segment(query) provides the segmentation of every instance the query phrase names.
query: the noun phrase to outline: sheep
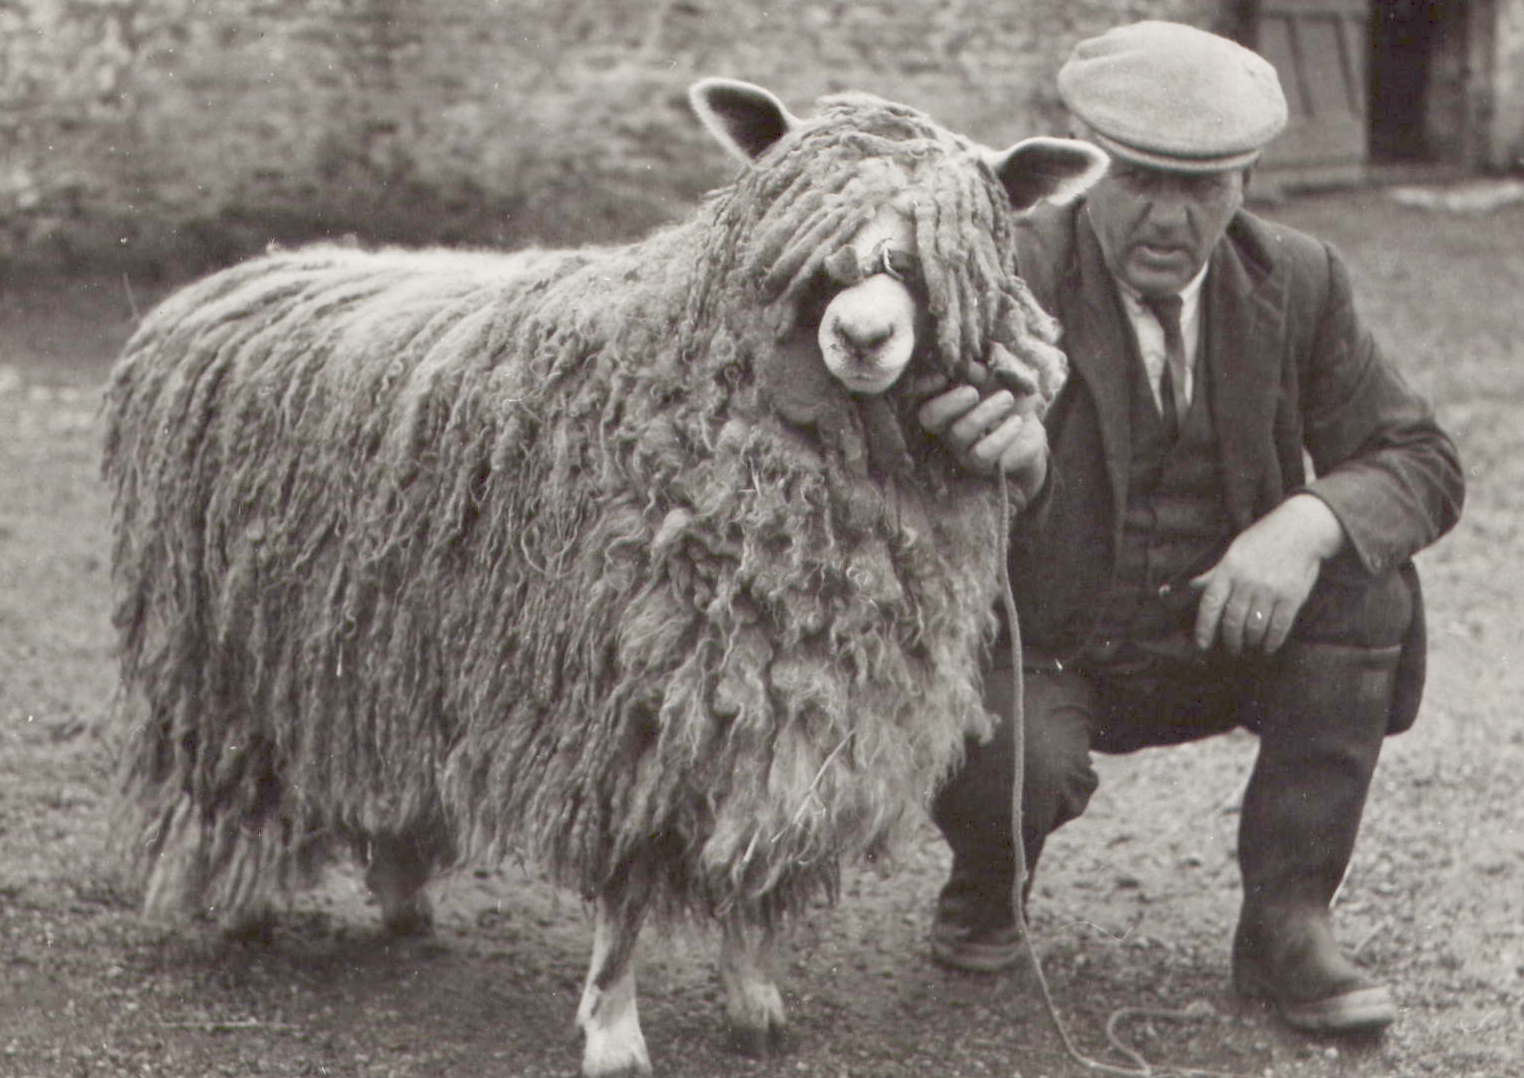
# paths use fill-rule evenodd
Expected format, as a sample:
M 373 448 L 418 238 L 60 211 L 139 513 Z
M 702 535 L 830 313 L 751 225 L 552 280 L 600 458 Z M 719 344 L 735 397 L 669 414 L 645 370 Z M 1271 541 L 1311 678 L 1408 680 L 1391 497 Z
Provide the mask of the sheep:
M 786 1021 L 771 967 L 781 925 L 812 900 L 834 897 L 842 862 L 888 849 L 958 761 L 965 736 L 986 733 L 977 658 L 990 639 L 1006 512 L 999 481 L 971 475 L 916 424 L 917 386 L 955 379 L 1009 387 L 1040 412 L 1065 376 L 1055 328 L 1014 271 L 1011 238 L 1017 213 L 1044 198 L 1067 199 L 1097 178 L 1105 158 L 1083 143 L 1037 137 L 998 153 L 939 127 L 918 111 L 865 94 L 833 95 L 805 120 L 760 86 L 705 78 L 688 95 L 697 116 L 742 169 L 688 218 L 629 245 L 507 252 L 299 247 L 227 268 L 170 296 L 137 328 L 108 380 L 103 472 L 112 490 L 114 613 L 120 644 L 121 840 L 148 917 L 212 916 L 230 931 L 259 923 L 273 896 L 298 888 L 334 857 L 357 856 L 392 933 L 428 930 L 427 880 L 462 864 L 518 856 L 594 904 L 594 950 L 578 1012 L 586 1076 L 650 1072 L 634 994 L 633 946 L 644 919 L 718 921 L 728 1020 L 742 1047 L 765 1053 L 780 1044 Z

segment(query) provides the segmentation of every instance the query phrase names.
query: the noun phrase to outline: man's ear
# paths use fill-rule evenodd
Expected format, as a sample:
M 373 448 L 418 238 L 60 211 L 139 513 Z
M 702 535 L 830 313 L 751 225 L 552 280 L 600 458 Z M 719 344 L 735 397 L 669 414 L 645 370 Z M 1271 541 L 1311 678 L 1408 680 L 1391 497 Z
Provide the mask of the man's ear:
M 1048 137 L 1034 137 L 1019 142 L 1003 152 L 987 151 L 987 162 L 1004 185 L 1014 209 L 1024 212 L 1043 199 L 1060 204 L 1069 202 L 1091 186 L 1103 175 L 1109 163 L 1107 155 L 1093 144 L 1077 140 Z
M 745 162 L 751 163 L 800 123 L 799 119 L 791 114 L 778 98 L 762 87 L 743 81 L 719 78 L 707 78 L 694 83 L 689 90 L 689 102 L 701 121 L 727 150 Z

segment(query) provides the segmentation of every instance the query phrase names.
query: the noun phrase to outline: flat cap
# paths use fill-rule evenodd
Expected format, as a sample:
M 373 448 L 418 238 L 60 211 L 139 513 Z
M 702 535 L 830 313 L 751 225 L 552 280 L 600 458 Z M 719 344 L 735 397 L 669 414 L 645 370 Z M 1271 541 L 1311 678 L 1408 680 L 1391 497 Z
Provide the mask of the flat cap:
M 1226 38 L 1187 25 L 1160 21 L 1144 21 L 1119 27 L 1079 43 L 1058 74 L 1058 89 L 1066 105 L 1089 129 L 1098 145 L 1116 155 L 1158 168 L 1190 172 L 1209 172 L 1241 168 L 1251 163 L 1287 123 L 1287 105 L 1274 67 L 1260 55 Z

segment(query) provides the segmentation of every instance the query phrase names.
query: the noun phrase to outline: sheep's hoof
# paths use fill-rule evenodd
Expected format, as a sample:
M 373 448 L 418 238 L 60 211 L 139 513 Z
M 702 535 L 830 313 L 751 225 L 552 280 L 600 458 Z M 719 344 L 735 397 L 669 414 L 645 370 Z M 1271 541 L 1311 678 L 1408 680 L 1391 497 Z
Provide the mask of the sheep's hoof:
M 227 942 L 266 945 L 273 942 L 276 926 L 276 916 L 270 908 L 262 906 L 223 915 L 218 922 L 218 930 L 222 939 Z
M 389 912 L 383 919 L 383 929 L 386 934 L 394 938 L 420 938 L 432 935 L 434 928 L 434 921 L 432 911 L 426 904 L 420 904 Z
M 792 1046 L 787 1024 L 780 1022 L 768 1021 L 761 1025 L 742 1025 L 733 1021 L 729 1025 L 729 1038 L 732 1049 L 739 1054 L 756 1059 L 766 1059 L 786 1053 Z
M 608 1036 L 589 1032 L 583 1056 L 582 1073 L 585 1078 L 639 1078 L 653 1074 L 644 1039 L 636 1029 L 633 1040 L 619 1034 Z
M 633 1061 L 615 1067 L 611 1069 L 590 1069 L 584 1067 L 583 1074 L 584 1078 L 648 1078 L 653 1073 L 651 1066 L 648 1061 Z

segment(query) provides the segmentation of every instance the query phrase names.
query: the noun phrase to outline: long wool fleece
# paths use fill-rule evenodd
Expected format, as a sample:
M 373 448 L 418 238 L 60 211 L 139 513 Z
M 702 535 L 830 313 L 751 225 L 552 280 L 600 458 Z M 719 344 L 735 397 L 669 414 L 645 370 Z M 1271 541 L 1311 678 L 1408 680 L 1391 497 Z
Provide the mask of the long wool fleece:
M 970 145 L 910 110 L 855 95 L 832 99 L 808 129 L 712 196 L 690 220 L 629 246 L 512 254 L 312 248 L 276 254 L 221 272 L 171 297 L 144 322 L 115 369 L 108 393 L 105 473 L 114 491 L 114 565 L 123 666 L 124 829 L 151 912 L 243 908 L 270 883 L 285 883 L 329 841 L 408 835 L 439 865 L 513 854 L 542 863 L 561 884 L 678 914 L 737 912 L 769 920 L 833 889 L 841 859 L 882 849 L 958 761 L 965 735 L 984 731 L 977 658 L 991 631 L 1002 521 L 995 484 L 968 476 L 919 429 L 901 388 L 880 403 L 856 401 L 824 374 L 809 322 L 827 259 L 889 198 L 910 209 L 935 334 L 908 373 L 957 376 L 994 361 L 1044 403 L 1064 376 L 1051 326 L 1013 272 L 1006 196 Z

